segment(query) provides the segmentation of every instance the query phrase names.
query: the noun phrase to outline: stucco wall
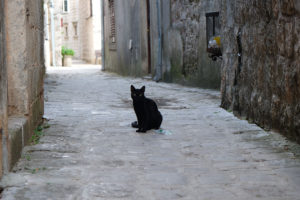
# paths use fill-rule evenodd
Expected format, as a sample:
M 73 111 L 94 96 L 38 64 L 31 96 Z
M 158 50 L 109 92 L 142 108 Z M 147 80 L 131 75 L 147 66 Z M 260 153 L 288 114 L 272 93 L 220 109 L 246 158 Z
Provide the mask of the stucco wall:
M 115 0 L 115 8 L 116 30 L 116 48 L 112 50 L 109 44 L 110 26 L 109 12 L 108 5 L 108 1 L 105 1 L 105 13 L 104 17 L 105 23 L 105 62 L 106 69 L 112 71 L 117 72 L 123 75 L 127 75 L 138 76 L 147 74 L 147 66 L 148 68 L 147 59 L 147 42 L 146 1 L 130 0 L 132 1 Z M 133 48 L 129 49 L 129 41 L 132 40 L 132 47 Z
M 3 158 L 2 154 L 2 150 L 3 146 L 2 139 L 3 135 L 7 133 L 7 80 L 5 60 L 5 41 L 4 12 L 4 0 L 0 0 L 0 178 L 1 178 L 3 171 L 2 164 L 2 158 Z
M 222 0 L 223 32 L 223 52 L 222 75 L 222 106 L 227 109 L 232 109 L 237 114 L 243 116 L 265 128 L 269 128 L 278 129 L 289 137 L 295 139 L 300 143 L 300 51 L 300 2 L 296 0 L 268 0 L 264 1 L 248 0 L 238 0 L 234 1 L 226 0 Z M 239 61 L 238 54 L 239 52 L 241 56 Z

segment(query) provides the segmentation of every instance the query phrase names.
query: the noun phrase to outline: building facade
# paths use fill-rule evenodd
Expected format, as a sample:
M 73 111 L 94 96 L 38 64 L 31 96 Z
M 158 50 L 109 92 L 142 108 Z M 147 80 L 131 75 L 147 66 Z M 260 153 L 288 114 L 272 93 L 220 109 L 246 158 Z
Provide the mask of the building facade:
M 208 57 L 207 49 L 206 26 L 206 13 L 213 12 L 219 12 L 220 8 L 220 0 L 215 0 L 211 1 L 207 0 L 200 1 L 154 0 L 137 1 L 135 0 L 124 1 L 120 0 L 105 0 L 103 5 L 104 9 L 105 64 L 107 70 L 115 71 L 124 75 L 139 76 L 150 75 L 156 80 L 161 80 L 169 82 L 176 82 L 210 88 L 220 88 L 220 60 L 214 61 Z
M 0 34 L 0 94 L 0 124 L 1 140 L 0 175 L 10 170 L 19 158 L 24 145 L 28 144 L 33 131 L 42 120 L 43 112 L 43 84 L 45 71 L 44 64 L 44 53 L 43 8 L 43 3 L 38 0 L 26 0 L 22 1 L 0 0 L 0 19 L 1 23 Z
M 62 46 L 73 49 L 75 53 L 74 59 L 83 60 L 89 63 L 96 64 L 96 54 L 100 51 L 101 53 L 101 37 L 100 0 L 49 0 L 44 2 L 48 9 L 48 24 L 47 28 L 50 41 L 49 44 L 49 53 L 52 54 L 53 45 L 55 49 L 55 59 L 58 66 L 62 65 L 62 58 L 60 54 Z M 52 44 L 52 38 L 54 36 L 55 44 Z M 53 20 L 51 20 L 51 15 L 53 15 Z

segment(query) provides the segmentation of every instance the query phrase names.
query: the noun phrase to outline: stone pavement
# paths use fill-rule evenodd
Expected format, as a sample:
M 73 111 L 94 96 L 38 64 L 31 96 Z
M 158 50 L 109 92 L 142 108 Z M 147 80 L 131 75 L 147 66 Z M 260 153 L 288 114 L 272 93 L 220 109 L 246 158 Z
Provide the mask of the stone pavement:
M 87 65 L 79 67 L 47 69 L 47 75 L 45 89 L 45 117 L 49 119 L 50 128 L 44 130 L 44 135 L 38 144 L 25 147 L 22 157 L 12 172 L 4 176 L 2 181 L 3 191 L 2 198 L 8 200 L 18 199 L 23 200 L 71 199 L 80 200 L 107 199 L 142 200 L 250 200 L 256 199 L 271 200 L 300 200 L 300 146 L 287 141 L 277 133 L 266 132 L 257 126 L 235 117 L 231 113 L 220 108 L 219 92 L 208 90 L 184 87 L 176 84 L 158 83 L 147 80 L 121 77 L 113 74 L 104 73 L 97 67 Z M 146 85 L 146 95 L 156 100 L 164 117 L 162 127 L 173 134 L 169 135 L 160 134 L 150 131 L 145 134 L 136 133 L 129 125 L 135 118 L 130 99 L 130 84 L 137 86 Z

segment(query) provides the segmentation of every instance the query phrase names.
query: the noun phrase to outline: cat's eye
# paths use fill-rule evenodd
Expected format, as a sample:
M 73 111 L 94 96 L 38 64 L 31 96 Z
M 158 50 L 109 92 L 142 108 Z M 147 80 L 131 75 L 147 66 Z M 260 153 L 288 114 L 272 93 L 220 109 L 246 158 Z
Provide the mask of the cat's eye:
M 133 96 L 136 96 L 136 94 L 133 94 Z
M 142 96 L 142 94 L 138 95 L 141 96 Z

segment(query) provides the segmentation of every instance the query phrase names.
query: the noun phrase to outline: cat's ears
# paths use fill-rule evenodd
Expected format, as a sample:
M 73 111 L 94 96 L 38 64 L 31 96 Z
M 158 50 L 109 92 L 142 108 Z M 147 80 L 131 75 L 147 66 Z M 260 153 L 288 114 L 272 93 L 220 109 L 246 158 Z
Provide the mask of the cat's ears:
M 135 91 L 136 90 L 134 86 L 132 84 L 131 86 L 131 92 Z M 145 86 L 143 86 L 140 90 L 143 92 L 145 92 Z
M 131 92 L 135 91 L 135 88 L 132 84 L 131 87 Z

